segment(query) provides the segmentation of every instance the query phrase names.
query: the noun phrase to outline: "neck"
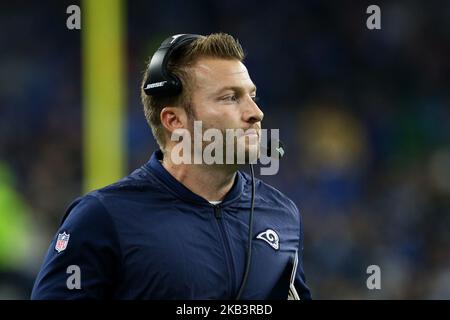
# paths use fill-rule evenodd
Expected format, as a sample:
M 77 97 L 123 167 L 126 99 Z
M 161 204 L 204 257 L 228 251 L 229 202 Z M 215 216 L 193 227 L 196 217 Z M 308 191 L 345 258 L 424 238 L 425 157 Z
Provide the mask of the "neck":
M 165 156 L 171 152 L 165 154 L 162 163 L 163 167 L 175 178 L 186 187 L 190 190 L 208 201 L 221 201 L 233 186 L 237 168 L 233 166 L 223 165 L 190 164 L 175 164 L 171 161 L 170 156 Z

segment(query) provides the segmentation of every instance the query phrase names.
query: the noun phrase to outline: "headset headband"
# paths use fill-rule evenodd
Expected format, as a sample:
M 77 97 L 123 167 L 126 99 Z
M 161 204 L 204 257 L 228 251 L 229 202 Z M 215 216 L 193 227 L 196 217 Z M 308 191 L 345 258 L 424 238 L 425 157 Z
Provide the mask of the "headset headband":
M 177 34 L 179 35 L 174 35 L 164 40 L 161 45 L 155 53 L 152 58 L 148 68 L 148 78 L 143 89 L 146 95 L 155 96 L 174 96 L 178 94 L 182 91 L 182 84 L 179 78 L 172 74 L 166 69 L 170 58 L 174 51 L 194 40 L 202 37 L 201 35 L 191 34 Z

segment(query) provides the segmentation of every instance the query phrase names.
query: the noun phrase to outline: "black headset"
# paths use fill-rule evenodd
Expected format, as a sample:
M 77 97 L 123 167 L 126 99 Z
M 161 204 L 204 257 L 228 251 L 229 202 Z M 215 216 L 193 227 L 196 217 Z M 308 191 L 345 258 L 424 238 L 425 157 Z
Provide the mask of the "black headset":
M 161 45 L 154 54 L 148 66 L 148 78 L 144 85 L 143 89 L 146 95 L 155 96 L 175 96 L 182 92 L 182 83 L 178 77 L 168 71 L 168 63 L 173 53 L 179 48 L 203 36 L 195 34 L 178 34 L 170 37 L 163 41 Z
M 172 54 L 181 47 L 195 40 L 204 37 L 196 34 L 178 34 L 170 37 L 164 40 L 161 45 L 152 57 L 148 67 L 148 78 L 144 85 L 143 89 L 146 95 L 153 96 L 159 96 L 168 97 L 178 95 L 182 90 L 182 84 L 179 78 L 168 70 L 167 66 Z M 251 202 L 249 218 L 249 228 L 247 246 L 245 271 L 236 299 L 239 300 L 243 292 L 248 278 L 251 262 L 252 250 L 253 218 L 255 195 L 255 181 L 253 164 L 250 164 L 252 193 L 251 191 Z M 277 156 L 281 158 L 284 153 L 284 149 L 279 140 L 279 148 L 275 149 Z M 270 137 L 269 135 L 268 144 L 268 155 L 270 158 L 272 152 Z

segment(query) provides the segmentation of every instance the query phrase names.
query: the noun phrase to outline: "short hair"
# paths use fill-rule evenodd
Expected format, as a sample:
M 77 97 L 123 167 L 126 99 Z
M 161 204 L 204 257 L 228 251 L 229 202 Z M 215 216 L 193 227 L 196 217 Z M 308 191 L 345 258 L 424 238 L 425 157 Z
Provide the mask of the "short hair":
M 189 116 L 193 118 L 194 114 L 191 105 L 191 98 L 192 92 L 195 86 L 195 78 L 188 72 L 188 68 L 196 63 L 199 58 L 207 57 L 243 61 L 245 56 L 242 48 L 238 40 L 228 34 L 222 33 L 216 33 L 201 37 L 179 48 L 173 53 L 168 62 L 168 70 L 179 78 L 182 84 L 182 92 L 175 96 L 167 97 L 149 96 L 145 94 L 143 88 L 149 76 L 148 65 L 144 74 L 141 87 L 141 100 L 144 108 L 144 112 L 146 119 L 159 146 L 164 152 L 165 142 L 164 128 L 161 122 L 160 115 L 163 108 L 168 105 L 177 106 L 184 108 Z

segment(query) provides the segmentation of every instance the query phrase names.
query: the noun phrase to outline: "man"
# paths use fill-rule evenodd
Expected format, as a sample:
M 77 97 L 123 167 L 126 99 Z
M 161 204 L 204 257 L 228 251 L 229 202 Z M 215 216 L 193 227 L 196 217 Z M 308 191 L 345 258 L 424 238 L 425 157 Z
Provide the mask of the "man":
M 255 182 L 254 214 L 251 261 L 247 245 L 252 189 L 251 177 L 238 170 L 243 165 L 235 164 L 179 163 L 177 148 L 180 141 L 173 138 L 176 132 L 193 133 L 194 121 L 201 121 L 203 131 L 213 128 L 225 133 L 226 129 L 241 129 L 247 132 L 222 143 L 236 149 L 244 144 L 247 161 L 251 151 L 259 148 L 259 139 L 249 139 L 260 136 L 263 114 L 255 102 L 256 89 L 242 61 L 244 57 L 242 48 L 234 38 L 225 34 L 213 34 L 208 36 L 175 36 L 165 41 L 154 57 L 144 77 L 142 96 L 145 114 L 161 150 L 156 151 L 147 163 L 119 182 L 88 194 L 72 203 L 50 247 L 33 289 L 32 299 L 112 298 L 117 299 L 236 299 L 287 299 L 289 294 L 296 299 L 310 299 L 310 293 L 305 281 L 302 264 L 303 234 L 300 216 L 296 205 L 282 193 L 259 180 Z M 162 90 L 176 80 L 180 81 L 178 89 Z M 185 142 L 196 137 L 180 134 Z M 159 76 L 164 78 L 151 81 Z

